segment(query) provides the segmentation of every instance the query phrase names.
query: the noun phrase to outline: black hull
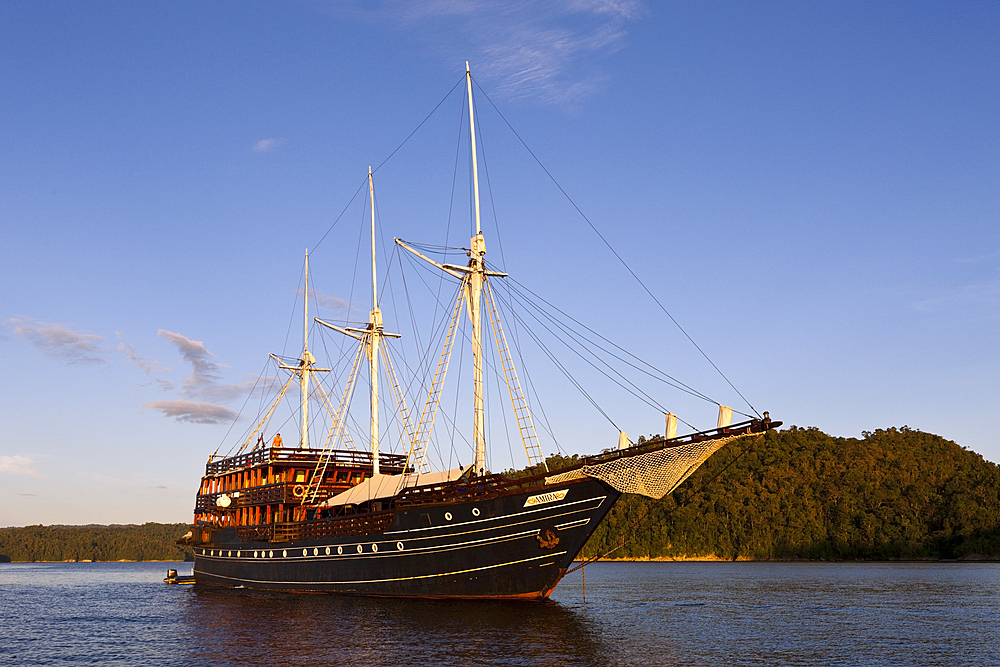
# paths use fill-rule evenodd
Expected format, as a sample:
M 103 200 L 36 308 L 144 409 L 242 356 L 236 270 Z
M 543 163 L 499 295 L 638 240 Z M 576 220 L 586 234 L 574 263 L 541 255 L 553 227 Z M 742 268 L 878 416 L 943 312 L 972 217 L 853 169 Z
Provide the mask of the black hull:
M 242 542 L 233 528 L 214 531 L 211 544 L 195 548 L 194 577 L 199 584 L 281 591 L 335 593 L 374 596 L 472 598 L 547 598 L 585 543 L 621 494 L 599 480 L 587 478 L 560 485 L 550 485 L 531 492 L 473 501 L 466 500 L 397 509 L 393 524 L 382 533 L 286 543 Z

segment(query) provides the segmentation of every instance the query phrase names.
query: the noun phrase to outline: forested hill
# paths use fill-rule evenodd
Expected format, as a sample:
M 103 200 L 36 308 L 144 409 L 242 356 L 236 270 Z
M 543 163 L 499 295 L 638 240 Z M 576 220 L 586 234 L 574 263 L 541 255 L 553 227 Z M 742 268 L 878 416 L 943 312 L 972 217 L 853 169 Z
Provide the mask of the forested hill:
M 674 493 L 660 501 L 632 495 L 623 497 L 585 547 L 585 556 L 597 555 L 621 543 L 623 534 L 636 536 L 610 557 L 655 558 L 714 556 L 722 558 L 780 559 L 785 558 L 832 559 L 956 558 L 978 555 L 1000 555 L 1000 468 L 947 439 L 903 427 L 864 433 L 862 439 L 831 437 L 816 429 L 794 428 L 735 441 L 717 453 Z
M 735 441 L 717 453 L 674 493 L 660 501 L 632 495 L 623 496 L 583 550 L 587 556 L 606 552 L 628 536 L 633 539 L 610 557 L 651 558 L 707 557 L 769 559 L 794 558 L 819 559 L 959 558 L 973 555 L 1000 556 L 1000 470 L 996 465 L 944 438 L 904 428 L 865 433 L 862 439 L 832 437 L 816 429 L 793 428 Z M 0 560 L 180 560 L 191 555 L 174 541 L 186 532 L 187 524 L 146 524 L 139 526 L 34 526 L 0 529 Z M 574 460 L 555 456 L 550 464 L 568 464 Z
M 190 560 L 194 558 L 190 549 L 176 544 L 176 540 L 188 530 L 188 524 L 169 524 L 147 523 L 142 525 L 29 526 L 18 528 L 0 528 L 0 561 L 56 561 L 81 560 L 104 561 L 131 560 Z

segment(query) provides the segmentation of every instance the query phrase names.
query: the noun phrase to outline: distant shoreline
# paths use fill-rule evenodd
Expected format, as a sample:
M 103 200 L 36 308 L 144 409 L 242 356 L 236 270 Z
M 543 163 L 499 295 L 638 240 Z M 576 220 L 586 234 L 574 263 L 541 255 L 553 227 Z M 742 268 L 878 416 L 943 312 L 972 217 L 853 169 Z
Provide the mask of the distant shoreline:
M 22 564 L 27 563 L 53 564 L 64 563 L 143 563 L 160 563 L 183 562 L 193 562 L 173 559 L 163 560 L 150 559 L 146 560 L 132 560 L 126 559 L 101 561 L 68 559 L 70 560 L 0 560 L 0 564 L 8 563 L 13 564 L 18 563 Z
M 638 558 L 606 558 L 595 561 L 601 563 L 669 562 L 715 562 L 722 563 L 745 562 L 780 563 L 849 563 L 854 562 L 877 563 L 901 563 L 936 562 L 945 563 L 968 562 L 1000 562 L 1000 556 L 991 556 L 976 554 L 972 554 L 956 559 L 946 559 L 930 557 L 887 559 L 882 560 L 870 559 L 813 559 L 797 558 L 763 559 L 740 557 L 735 560 L 713 556 Z M 41 564 L 86 563 L 189 563 L 193 561 L 173 560 L 130 560 L 126 559 L 102 561 L 66 559 L 62 560 L 0 561 L 0 565 L 7 563 L 14 564 L 36 563 Z M 582 563 L 586 559 L 575 559 L 574 563 Z
M 756 562 L 772 563 L 793 562 L 820 563 L 824 562 L 835 563 L 858 562 L 872 563 L 919 562 L 1000 562 L 1000 556 L 994 556 L 978 554 L 971 554 L 955 559 L 950 559 L 931 557 L 898 558 L 880 559 L 820 559 L 798 558 L 773 558 L 765 559 L 746 557 L 739 557 L 735 559 L 723 558 L 714 555 L 702 556 L 667 557 L 607 558 L 601 558 L 594 562 L 608 563 L 621 562 Z M 587 559 L 577 558 L 573 562 L 580 563 Z

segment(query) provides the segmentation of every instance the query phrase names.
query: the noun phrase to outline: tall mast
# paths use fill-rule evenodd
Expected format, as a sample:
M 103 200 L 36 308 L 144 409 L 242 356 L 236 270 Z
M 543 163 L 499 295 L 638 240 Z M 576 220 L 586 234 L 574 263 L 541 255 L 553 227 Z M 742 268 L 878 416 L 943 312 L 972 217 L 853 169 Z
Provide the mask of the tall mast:
M 305 260 L 304 319 L 304 346 L 300 369 L 301 415 L 301 430 L 300 449 L 308 449 L 308 413 L 309 369 L 314 360 L 308 350 L 308 331 L 309 327 L 308 310 L 308 250 L 306 250 Z
M 369 183 L 371 210 L 371 248 L 372 270 L 372 299 L 373 307 L 370 313 L 368 344 L 368 356 L 370 364 L 371 396 L 371 432 L 372 470 L 374 475 L 379 475 L 379 399 L 378 395 L 379 381 L 379 349 L 380 335 L 382 331 L 382 319 L 377 300 L 375 219 L 374 196 L 372 171 L 369 166 Z
M 482 335 L 481 300 L 485 274 L 483 256 L 486 252 L 484 239 L 481 232 L 477 156 L 471 73 L 467 61 L 467 88 L 469 107 L 475 227 L 475 235 L 471 240 L 471 244 L 469 267 L 470 271 L 467 284 L 469 312 L 473 327 L 474 430 L 475 458 L 474 467 L 476 476 L 485 474 L 485 426 L 483 402 Z

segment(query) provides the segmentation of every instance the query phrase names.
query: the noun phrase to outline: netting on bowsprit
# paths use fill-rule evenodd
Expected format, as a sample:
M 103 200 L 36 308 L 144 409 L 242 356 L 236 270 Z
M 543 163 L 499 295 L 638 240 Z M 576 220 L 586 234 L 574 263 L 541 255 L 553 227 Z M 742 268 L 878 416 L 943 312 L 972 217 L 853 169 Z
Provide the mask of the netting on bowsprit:
M 626 456 L 603 463 L 585 465 L 581 468 L 545 478 L 546 484 L 556 484 L 586 476 L 602 480 L 621 493 L 639 494 L 658 499 L 673 491 L 713 454 L 727 444 L 744 435 L 726 438 L 696 442 L 631 456 Z

